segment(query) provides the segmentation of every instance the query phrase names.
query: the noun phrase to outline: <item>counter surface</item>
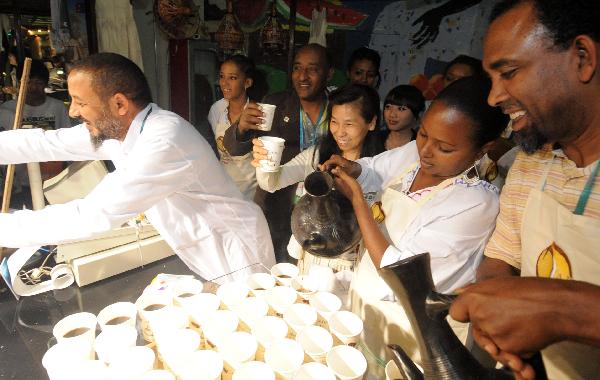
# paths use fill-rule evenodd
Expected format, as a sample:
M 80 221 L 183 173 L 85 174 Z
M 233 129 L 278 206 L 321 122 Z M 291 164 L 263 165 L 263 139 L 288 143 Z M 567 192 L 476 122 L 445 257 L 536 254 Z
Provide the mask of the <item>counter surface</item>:
M 81 288 L 74 284 L 63 290 L 48 292 L 33 297 L 22 297 L 18 302 L 8 291 L 0 294 L 0 379 L 12 379 L 25 380 L 48 379 L 46 372 L 41 363 L 43 355 L 49 346 L 53 326 L 61 319 L 67 315 L 82 311 L 97 313 L 106 306 L 117 301 L 135 301 L 145 288 L 158 273 L 183 274 L 193 274 L 177 256 L 172 256 L 162 260 Z

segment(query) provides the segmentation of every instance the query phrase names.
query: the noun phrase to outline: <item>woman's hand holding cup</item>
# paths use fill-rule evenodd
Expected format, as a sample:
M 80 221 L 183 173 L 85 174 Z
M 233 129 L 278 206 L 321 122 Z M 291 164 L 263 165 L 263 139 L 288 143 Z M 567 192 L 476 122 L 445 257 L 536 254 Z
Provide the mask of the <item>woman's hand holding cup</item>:
M 253 159 L 251 163 L 254 167 L 260 167 L 260 161 L 263 160 L 267 160 L 268 158 L 268 152 L 264 147 L 263 143 L 258 138 L 254 138 L 252 141 L 253 145 L 253 149 L 252 151 L 253 155 Z

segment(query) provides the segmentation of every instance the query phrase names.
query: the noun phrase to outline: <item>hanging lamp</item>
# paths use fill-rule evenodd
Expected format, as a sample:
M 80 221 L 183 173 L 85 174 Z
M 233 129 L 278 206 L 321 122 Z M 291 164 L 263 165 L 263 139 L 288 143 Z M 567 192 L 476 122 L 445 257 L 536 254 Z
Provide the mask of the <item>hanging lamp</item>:
M 269 54 L 282 55 L 286 48 L 286 35 L 280 23 L 277 18 L 277 12 L 275 0 L 273 0 L 270 14 L 261 30 L 260 35 L 259 44 L 264 54 Z
M 218 45 L 220 53 L 223 57 L 234 54 L 243 52 L 244 48 L 244 34 L 236 17 L 233 12 L 233 0 L 227 0 L 227 12 L 223 18 L 215 34 L 215 39 Z

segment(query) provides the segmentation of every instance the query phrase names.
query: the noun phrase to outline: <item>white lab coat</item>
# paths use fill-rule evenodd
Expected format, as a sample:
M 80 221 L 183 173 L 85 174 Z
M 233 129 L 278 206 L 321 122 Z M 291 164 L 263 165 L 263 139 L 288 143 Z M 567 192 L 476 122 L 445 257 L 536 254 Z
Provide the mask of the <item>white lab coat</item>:
M 39 211 L 26 210 L 0 215 L 0 246 L 13 247 L 59 243 L 88 238 L 117 226 L 143 212 L 169 245 L 192 270 L 208 280 L 258 262 L 269 267 L 274 264 L 274 255 L 267 223 L 258 206 L 243 200 L 241 194 L 219 163 L 208 144 L 193 126 L 174 113 L 162 110 L 154 104 L 150 104 L 134 118 L 123 142 L 108 139 L 96 151 L 92 146 L 85 123 L 68 129 L 45 131 L 39 129 L 2 132 L 0 136 L 0 164 L 55 160 L 69 161 L 88 160 L 113 160 L 116 170 L 106 176 L 87 197 L 64 204 L 49 206 Z M 142 121 L 152 107 L 142 132 Z

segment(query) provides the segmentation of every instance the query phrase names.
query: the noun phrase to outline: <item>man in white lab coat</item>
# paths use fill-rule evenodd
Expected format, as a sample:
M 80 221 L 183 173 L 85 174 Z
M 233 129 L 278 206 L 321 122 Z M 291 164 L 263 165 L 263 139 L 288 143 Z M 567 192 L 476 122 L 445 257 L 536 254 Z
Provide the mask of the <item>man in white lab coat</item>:
M 163 110 L 151 102 L 151 95 L 144 73 L 132 62 L 119 54 L 99 53 L 81 61 L 69 72 L 68 85 L 72 101 L 69 112 L 71 117 L 80 119 L 83 123 L 72 128 L 47 131 L 40 129 L 0 132 L 0 164 L 56 160 L 70 161 L 85 160 L 112 160 L 117 170 L 106 176 L 87 197 L 64 204 L 49 206 L 39 211 L 26 210 L 0 215 L 0 246 L 11 247 L 52 244 L 88 238 L 117 226 L 143 212 L 169 245 L 190 268 L 205 279 L 211 279 L 259 262 L 269 267 L 274 263 L 273 249 L 267 224 L 259 207 L 244 200 L 235 185 L 222 168 L 208 144 L 192 125 L 174 113 Z

